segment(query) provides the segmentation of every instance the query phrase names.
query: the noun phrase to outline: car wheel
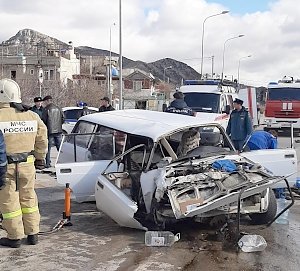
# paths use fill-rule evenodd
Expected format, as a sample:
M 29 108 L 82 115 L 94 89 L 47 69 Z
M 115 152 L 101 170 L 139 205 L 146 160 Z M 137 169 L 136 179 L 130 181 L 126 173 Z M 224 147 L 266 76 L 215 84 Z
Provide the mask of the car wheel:
M 263 213 L 257 213 L 249 214 L 249 215 L 251 219 L 254 224 L 266 224 L 272 220 L 276 215 L 277 211 L 277 203 L 274 192 L 270 188 L 269 197 L 269 203 L 267 212 Z

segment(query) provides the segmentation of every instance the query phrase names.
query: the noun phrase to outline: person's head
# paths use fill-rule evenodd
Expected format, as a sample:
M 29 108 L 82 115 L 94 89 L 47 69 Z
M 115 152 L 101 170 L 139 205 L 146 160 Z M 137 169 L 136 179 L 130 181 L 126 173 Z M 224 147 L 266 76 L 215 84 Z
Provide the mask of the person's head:
M 43 100 L 43 104 L 45 107 L 50 104 L 52 103 L 52 96 L 48 95 L 44 97 Z
M 233 105 L 234 109 L 239 110 L 241 109 L 243 104 L 243 100 L 237 98 L 233 101 Z
M 40 97 L 35 97 L 34 100 L 35 105 L 38 109 L 39 108 L 42 106 L 43 99 Z
M 101 102 L 101 106 L 103 106 L 108 107 L 110 103 L 110 99 L 108 97 L 104 97 L 99 101 Z
M 276 138 L 278 137 L 278 133 L 274 130 L 269 130 L 268 132 Z
M 174 93 L 173 96 L 175 99 L 184 99 L 184 94 L 180 91 L 178 91 Z
M 192 129 L 183 133 L 181 140 L 182 149 L 180 150 L 179 151 L 181 156 L 186 154 L 196 148 L 199 147 L 201 138 L 200 135 L 199 131 L 196 130 L 196 129 Z
M 21 93 L 19 85 L 13 80 L 5 78 L 0 80 L 0 103 L 12 103 L 10 102 L 18 103 L 22 103 L 21 97 Z

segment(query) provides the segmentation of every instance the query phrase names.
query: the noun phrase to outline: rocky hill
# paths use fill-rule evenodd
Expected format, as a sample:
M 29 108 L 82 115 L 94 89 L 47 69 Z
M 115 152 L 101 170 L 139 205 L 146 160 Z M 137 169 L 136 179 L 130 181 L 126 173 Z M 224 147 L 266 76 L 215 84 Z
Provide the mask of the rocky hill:
M 155 77 L 161 80 L 169 81 L 171 83 L 175 85 L 180 85 L 183 78 L 184 79 L 199 79 L 200 75 L 199 73 L 185 63 L 178 61 L 174 59 L 168 58 L 161 59 L 154 62 L 148 63 L 141 61 L 136 61 L 123 57 L 123 68 L 137 68 L 147 72 L 151 72 Z M 109 55 L 109 51 L 105 50 L 88 47 L 82 46 L 74 48 L 78 54 L 84 55 L 101 56 L 105 56 Z M 113 56 L 117 56 L 119 55 L 113 52 L 112 53 Z M 164 69 L 167 67 L 171 67 L 173 68 Z M 164 76 L 164 70 L 165 72 L 165 79 Z
M 18 31 L 18 33 L 6 41 L 4 43 L 7 49 L 8 54 L 13 55 L 17 54 L 30 55 L 45 54 L 47 49 L 52 49 L 59 50 L 63 51 L 68 49 L 70 45 L 64 42 L 31 29 L 25 29 Z
M 200 77 L 199 73 L 185 63 L 169 58 L 160 59 L 154 62 L 148 63 L 141 61 L 135 61 L 125 57 L 123 57 L 123 68 L 137 68 L 147 72 L 151 72 L 157 79 L 168 81 L 175 85 L 180 85 L 182 80 L 187 79 L 197 79 Z M 71 43 L 66 43 L 54 38 L 31 29 L 24 29 L 19 31 L 16 35 L 4 42 L 9 48 L 10 54 L 15 54 L 32 55 L 45 52 L 47 48 L 62 50 L 67 50 Z M 108 56 L 110 51 L 84 46 L 75 47 L 75 53 L 87 56 Z M 112 52 L 113 57 L 119 55 L 113 52 Z M 171 67 L 173 68 L 164 69 L 167 67 Z M 165 72 L 165 78 L 163 77 Z

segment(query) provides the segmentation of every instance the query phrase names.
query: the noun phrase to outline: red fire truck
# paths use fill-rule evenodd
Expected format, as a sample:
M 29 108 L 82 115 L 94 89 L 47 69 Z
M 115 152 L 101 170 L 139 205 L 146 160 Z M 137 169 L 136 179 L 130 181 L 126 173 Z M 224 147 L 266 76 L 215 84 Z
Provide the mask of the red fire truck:
M 300 79 L 296 80 L 292 77 L 285 77 L 277 82 L 273 82 L 269 83 L 267 93 L 266 105 L 265 110 L 265 122 L 266 126 L 264 130 L 277 129 L 280 131 L 291 130 L 291 123 L 293 123 L 293 127 L 298 133 L 300 130 Z

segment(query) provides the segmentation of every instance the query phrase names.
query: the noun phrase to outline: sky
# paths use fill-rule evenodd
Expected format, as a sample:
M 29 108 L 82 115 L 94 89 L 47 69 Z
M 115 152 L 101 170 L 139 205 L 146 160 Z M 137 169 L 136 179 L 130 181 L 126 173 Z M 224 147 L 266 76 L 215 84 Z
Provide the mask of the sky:
M 277 81 L 286 75 L 300 78 L 300 15 L 300 5 L 295 5 L 296 0 L 122 0 L 122 47 L 123 55 L 131 59 L 150 62 L 169 57 L 186 63 L 199 72 L 201 68 L 202 42 L 203 36 L 203 73 L 223 73 L 229 78 L 239 78 L 241 83 L 257 86 L 266 86 L 269 81 Z M 56 38 L 65 42 L 72 41 L 75 46 L 87 46 L 103 49 L 109 49 L 109 30 L 112 29 L 112 51 L 119 53 L 119 0 L 45 0 L 41 1 L 31 0 L 0 0 L 0 42 L 8 39 L 16 34 L 21 29 L 29 28 Z M 220 14 L 223 10 L 230 13 L 206 18 L 212 15 Z M 204 20 L 204 34 L 202 37 Z M 240 35 L 244 37 L 234 38 Z

